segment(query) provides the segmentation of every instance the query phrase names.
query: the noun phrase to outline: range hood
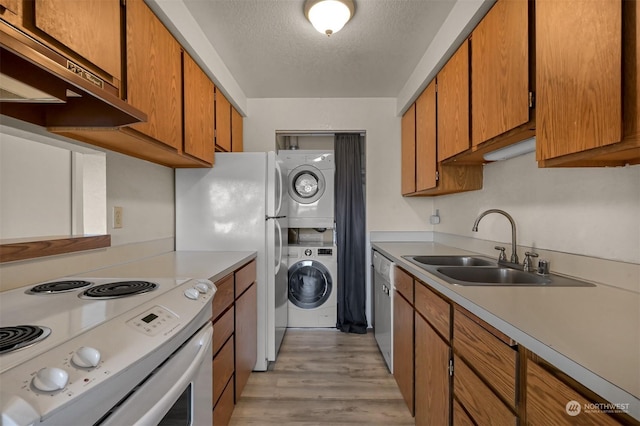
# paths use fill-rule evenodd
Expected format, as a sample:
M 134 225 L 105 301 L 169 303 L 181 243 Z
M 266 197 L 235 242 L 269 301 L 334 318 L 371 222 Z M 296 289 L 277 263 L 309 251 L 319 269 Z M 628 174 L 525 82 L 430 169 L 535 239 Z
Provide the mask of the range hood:
M 98 128 L 115 128 L 147 120 L 146 114 L 129 105 L 118 96 L 118 91 L 93 73 L 49 48 L 28 35 L 0 20 L 0 114 L 12 117 L 48 128 L 65 127 Z

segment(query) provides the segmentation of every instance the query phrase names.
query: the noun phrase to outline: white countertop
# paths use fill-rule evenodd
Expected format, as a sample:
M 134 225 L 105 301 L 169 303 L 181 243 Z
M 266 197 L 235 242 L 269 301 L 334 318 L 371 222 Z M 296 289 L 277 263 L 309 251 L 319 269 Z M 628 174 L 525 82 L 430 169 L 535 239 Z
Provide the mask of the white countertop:
M 612 403 L 629 403 L 631 416 L 640 420 L 640 295 L 635 292 L 601 284 L 591 287 L 489 287 L 452 285 L 402 258 L 403 255 L 427 255 L 478 254 L 431 242 L 417 243 L 401 243 L 379 242 L 372 244 L 374 248 L 451 300 L 467 309 Z
M 210 279 L 214 283 L 256 257 L 256 252 L 244 251 L 180 251 L 171 252 L 132 262 L 108 267 L 77 275 L 77 277 L 133 278 L 174 278 L 178 279 L 185 278 L 203 278 Z

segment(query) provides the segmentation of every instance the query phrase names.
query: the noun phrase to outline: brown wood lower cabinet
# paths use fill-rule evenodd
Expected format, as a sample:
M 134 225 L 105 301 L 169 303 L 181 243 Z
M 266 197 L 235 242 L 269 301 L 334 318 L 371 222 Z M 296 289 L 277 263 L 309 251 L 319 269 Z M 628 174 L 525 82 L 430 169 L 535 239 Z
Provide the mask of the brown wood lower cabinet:
M 518 351 L 507 344 L 511 341 L 504 336 L 497 337 L 489 331 L 491 327 L 476 317 L 461 308 L 457 307 L 454 312 L 453 345 L 455 352 L 469 364 L 485 382 L 489 384 L 496 394 L 506 402 L 511 409 L 516 410 L 517 396 L 516 380 Z
M 234 385 L 232 379 L 227 385 L 217 403 L 213 411 L 213 425 L 226 425 L 230 423 L 230 419 L 232 415 L 234 407 Z
M 235 396 L 237 402 L 242 392 L 256 363 L 257 357 L 257 286 L 254 282 L 236 301 L 236 326 L 235 331 L 237 340 L 235 357 L 236 361 L 236 383 Z
M 452 423 L 457 426 L 475 426 L 475 424 L 471 418 L 458 401 L 455 398 L 453 401 L 453 416 Z
M 476 424 L 483 425 L 516 425 L 517 417 L 495 394 L 485 383 L 463 360 L 456 356 L 454 358 L 454 377 L 453 384 L 455 396 Z
M 567 383 L 559 378 L 550 371 L 532 360 L 528 360 L 526 371 L 526 390 L 527 394 L 526 411 L 526 425 L 573 425 L 577 424 L 599 426 L 629 424 L 634 424 L 633 420 L 627 419 L 629 423 L 623 420 L 619 422 L 602 410 L 597 409 L 595 403 L 606 405 L 606 401 L 596 398 L 587 398 Z M 584 408 L 593 405 L 594 409 L 587 412 Z
M 232 378 L 234 374 L 234 339 L 232 335 L 227 341 L 219 352 L 213 357 L 213 395 L 214 407 L 217 406 L 218 401 L 222 395 L 224 390 Z
M 213 325 L 214 329 L 213 344 L 213 422 L 216 426 L 229 424 L 234 408 L 255 365 L 257 357 L 257 304 L 256 261 L 252 260 L 235 271 L 216 282 L 217 291 L 213 301 Z
M 416 425 L 430 425 L 437 426 L 449 424 L 451 407 L 449 364 L 451 350 L 449 344 L 443 340 L 417 311 L 415 317 L 415 419 Z
M 394 296 L 393 343 L 394 357 L 393 362 L 394 372 L 394 376 L 406 404 L 413 416 L 414 414 L 414 311 L 413 307 L 397 290 Z
M 514 425 L 518 422 L 518 390 L 517 386 L 518 360 L 518 346 L 510 339 L 461 307 L 457 306 L 454 310 L 453 329 L 453 347 L 454 351 L 453 376 L 453 390 L 455 397 L 472 420 L 477 424 Z
M 416 425 L 528 425 L 532 426 L 565 425 L 640 425 L 637 421 L 594 393 L 464 308 L 450 301 L 431 287 L 400 268 L 396 268 L 394 302 L 394 376 L 407 405 L 414 415 Z M 571 401 L 584 412 L 574 416 L 567 415 L 567 404 Z

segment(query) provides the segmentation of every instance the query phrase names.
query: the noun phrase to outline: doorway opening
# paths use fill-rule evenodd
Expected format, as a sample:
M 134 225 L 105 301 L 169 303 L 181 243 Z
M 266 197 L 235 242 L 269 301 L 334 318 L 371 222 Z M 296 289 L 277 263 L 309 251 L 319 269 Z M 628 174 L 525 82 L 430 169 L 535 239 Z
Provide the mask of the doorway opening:
M 292 158 L 306 158 L 305 172 L 301 173 L 300 166 L 288 164 L 288 190 L 295 192 L 298 186 L 305 186 L 299 197 L 291 197 L 289 243 L 292 247 L 291 253 L 295 253 L 295 247 L 306 244 L 331 245 L 337 250 L 338 270 L 334 282 L 338 290 L 337 315 L 336 326 L 344 332 L 366 333 L 367 326 L 366 311 L 367 302 L 366 287 L 366 150 L 366 133 L 361 131 L 330 132 L 324 131 L 277 131 L 276 136 L 276 150 L 280 158 L 287 158 L 290 164 Z M 314 180 L 311 172 L 315 155 L 320 165 L 327 161 L 322 152 L 330 153 L 335 160 L 335 178 L 332 189 L 334 207 L 331 212 L 332 220 L 327 222 L 324 217 L 318 219 L 319 226 L 307 218 L 299 219 L 294 212 L 301 210 L 305 194 L 320 193 L 320 189 L 326 190 L 323 185 L 322 170 L 318 174 L 318 179 Z M 289 268 L 293 266 L 301 259 L 289 258 Z M 312 197 L 308 199 L 315 202 Z

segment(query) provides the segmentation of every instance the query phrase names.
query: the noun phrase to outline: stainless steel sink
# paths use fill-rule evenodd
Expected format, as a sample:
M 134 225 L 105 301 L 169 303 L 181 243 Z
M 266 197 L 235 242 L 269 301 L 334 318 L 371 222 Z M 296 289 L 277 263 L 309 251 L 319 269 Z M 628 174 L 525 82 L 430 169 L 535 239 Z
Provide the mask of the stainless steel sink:
M 443 256 L 405 255 L 403 258 L 432 274 L 454 285 L 469 286 L 534 286 L 557 287 L 592 287 L 596 285 L 587 282 L 581 281 L 558 275 L 553 274 L 541 276 L 530 272 L 525 272 L 515 267 L 520 265 L 503 264 L 492 259 L 480 256 L 458 255 Z
M 409 256 L 402 256 L 406 259 L 420 266 L 428 265 L 443 266 L 460 266 L 464 267 L 475 266 L 496 266 L 496 261 L 484 258 L 471 256 L 457 256 L 453 255 L 445 256 L 429 256 L 411 255 Z
M 552 281 L 548 278 L 530 273 L 503 267 L 440 267 L 436 271 L 456 281 L 470 283 L 474 285 L 481 284 L 496 285 L 525 285 L 548 284 Z
M 542 276 L 532 273 L 506 267 L 440 267 L 426 269 L 439 276 L 454 285 L 471 286 L 533 286 L 556 287 L 595 287 L 595 285 L 590 283 L 558 275 L 553 274 Z

